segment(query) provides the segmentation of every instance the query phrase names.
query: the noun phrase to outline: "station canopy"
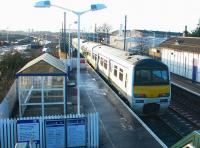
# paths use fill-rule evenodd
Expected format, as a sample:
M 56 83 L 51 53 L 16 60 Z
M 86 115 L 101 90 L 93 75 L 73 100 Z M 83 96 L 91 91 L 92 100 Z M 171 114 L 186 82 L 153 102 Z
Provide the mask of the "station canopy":
M 46 53 L 34 59 L 28 63 L 20 70 L 16 73 L 17 81 L 17 85 L 19 104 L 19 117 L 26 116 L 39 116 L 61 114 L 66 115 L 66 98 L 67 72 L 63 62 L 55 57 L 47 53 Z
M 25 65 L 22 69 L 17 72 L 16 76 L 27 75 L 42 75 L 44 74 L 49 75 L 65 75 L 66 73 L 65 67 L 63 63 L 63 62 L 51 55 L 47 53 L 44 54 L 31 61 Z

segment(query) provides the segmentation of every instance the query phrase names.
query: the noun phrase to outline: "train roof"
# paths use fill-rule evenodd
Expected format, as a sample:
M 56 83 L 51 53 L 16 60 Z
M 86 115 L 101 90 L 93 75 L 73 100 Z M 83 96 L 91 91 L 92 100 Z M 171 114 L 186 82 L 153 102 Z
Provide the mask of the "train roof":
M 101 44 L 94 42 L 82 42 L 82 44 L 85 48 L 86 46 L 91 49 L 92 49 L 97 46 L 101 45 Z
M 118 57 L 118 58 L 122 59 L 132 65 L 135 65 L 135 63 L 143 59 L 149 59 L 149 57 L 140 55 L 135 55 L 129 52 L 124 51 L 119 49 L 108 46 L 103 45 L 99 45 L 93 48 L 94 51 L 98 50 L 99 53 L 106 56 L 106 55 Z
M 135 65 L 137 64 L 138 66 L 143 63 L 143 64 L 149 62 L 149 64 L 152 66 L 153 63 L 154 67 L 157 62 L 157 66 L 165 65 L 163 63 L 156 61 L 147 56 L 142 55 L 138 55 L 125 51 L 121 50 L 117 48 L 112 47 L 100 44 L 100 43 L 93 42 L 89 41 L 89 42 L 82 40 L 81 41 L 81 46 L 87 47 L 89 49 L 93 49 L 94 52 L 97 52 L 103 55 L 103 56 L 112 57 L 116 57 L 123 60 L 131 65 Z M 77 42 L 77 39 L 76 40 Z

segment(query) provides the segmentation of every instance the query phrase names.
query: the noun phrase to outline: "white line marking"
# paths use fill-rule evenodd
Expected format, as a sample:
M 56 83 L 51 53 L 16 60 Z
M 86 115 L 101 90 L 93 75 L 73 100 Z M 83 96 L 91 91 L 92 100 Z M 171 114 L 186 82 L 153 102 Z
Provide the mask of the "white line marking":
M 190 90 L 187 88 L 173 82 L 171 82 L 172 84 L 185 90 L 198 96 L 200 96 L 200 94 L 191 90 Z
M 112 148 L 116 148 L 115 147 L 108 133 L 105 128 L 104 124 L 101 118 L 99 117 L 100 122 L 106 135 L 106 136 L 111 144 L 112 146 Z M 88 93 L 87 91 L 86 94 L 87 94 L 89 98 L 91 103 L 92 103 L 93 109 L 94 107 L 95 112 L 97 112 L 96 108 L 89 94 Z

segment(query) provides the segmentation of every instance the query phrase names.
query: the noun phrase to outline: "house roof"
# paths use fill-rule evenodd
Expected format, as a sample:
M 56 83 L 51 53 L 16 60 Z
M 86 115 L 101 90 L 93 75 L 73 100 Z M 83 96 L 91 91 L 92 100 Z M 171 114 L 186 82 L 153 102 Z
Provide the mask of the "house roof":
M 161 43 L 159 47 L 162 48 L 168 48 L 182 51 L 195 52 L 200 53 L 200 38 L 194 37 L 173 37 L 175 38 L 171 38 L 167 40 L 162 43 Z
M 66 74 L 66 72 L 65 67 L 63 62 L 55 57 L 47 53 L 45 53 L 40 56 L 29 62 L 21 69 L 16 73 L 19 74 L 26 70 L 27 69 L 33 66 L 42 61 L 43 61 L 55 68 L 59 70 L 61 74 L 62 73 Z M 33 71 L 32 73 L 37 73 L 37 71 Z

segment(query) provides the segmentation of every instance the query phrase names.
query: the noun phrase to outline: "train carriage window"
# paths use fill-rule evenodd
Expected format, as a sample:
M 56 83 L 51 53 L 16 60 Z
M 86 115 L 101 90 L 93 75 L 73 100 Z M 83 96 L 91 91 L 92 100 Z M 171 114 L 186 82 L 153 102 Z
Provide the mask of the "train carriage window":
M 127 88 L 127 72 L 125 75 L 125 88 Z
M 101 66 L 103 66 L 103 58 L 101 56 L 100 61 Z
M 120 68 L 119 74 L 119 78 L 122 82 L 123 80 L 123 69 Z
M 107 69 L 107 60 L 104 60 L 104 68 Z
M 95 53 L 95 61 L 97 61 L 97 55 Z
M 116 65 L 114 65 L 114 76 L 117 77 L 117 69 L 118 69 Z

